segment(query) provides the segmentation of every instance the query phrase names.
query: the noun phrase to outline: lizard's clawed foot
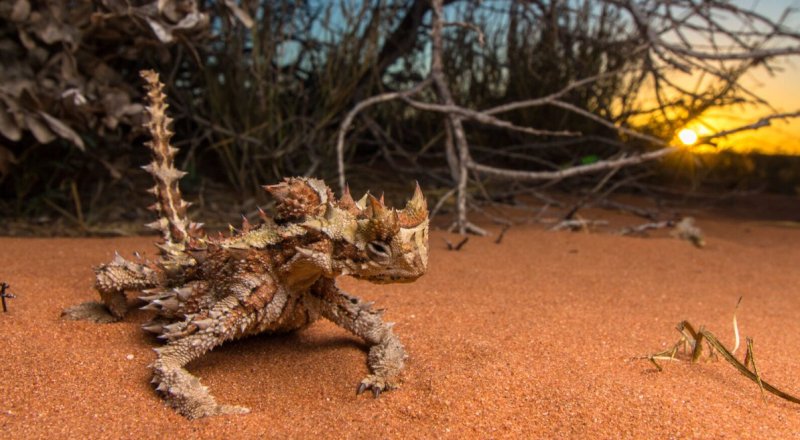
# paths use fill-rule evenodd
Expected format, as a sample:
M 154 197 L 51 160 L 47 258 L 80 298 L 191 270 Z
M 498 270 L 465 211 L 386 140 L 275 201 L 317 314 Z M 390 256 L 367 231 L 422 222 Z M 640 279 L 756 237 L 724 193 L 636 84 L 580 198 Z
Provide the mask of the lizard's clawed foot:
M 63 319 L 76 320 L 84 320 L 99 323 L 111 323 L 121 320 L 112 314 L 105 305 L 99 302 L 90 301 L 67 308 L 62 311 L 61 316 Z
M 157 391 L 163 393 L 166 401 L 181 414 L 190 419 L 196 419 L 210 416 L 236 414 L 245 414 L 251 412 L 248 408 L 239 406 L 218 404 L 206 387 L 202 385 L 198 379 L 190 374 L 185 370 L 181 368 L 169 371 L 157 371 L 154 382 L 158 383 Z
M 250 409 L 246 407 L 241 406 L 229 405 L 216 405 L 208 408 L 205 412 L 200 415 L 195 415 L 194 419 L 195 418 L 218 415 L 246 414 L 250 413 Z
M 371 390 L 374 397 L 379 397 L 382 392 L 394 389 L 396 386 L 393 382 L 383 377 L 375 375 L 369 375 L 359 383 L 356 392 L 358 396 L 367 390 Z
M 204 405 L 192 406 L 188 407 L 184 406 L 173 405 L 178 412 L 189 419 L 197 419 L 212 416 L 243 414 L 248 414 L 251 410 L 246 407 L 230 405 L 223 405 L 214 403 Z

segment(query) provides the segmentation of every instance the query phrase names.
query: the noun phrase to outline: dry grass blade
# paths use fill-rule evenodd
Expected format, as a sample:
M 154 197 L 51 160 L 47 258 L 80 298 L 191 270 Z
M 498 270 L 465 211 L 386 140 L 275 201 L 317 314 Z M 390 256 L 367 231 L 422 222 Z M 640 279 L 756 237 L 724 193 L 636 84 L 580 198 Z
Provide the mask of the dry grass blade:
M 77 217 L 68 211 L 61 207 L 51 200 L 47 198 L 43 198 L 42 201 L 55 211 L 59 213 L 67 219 L 74 223 L 77 227 L 82 228 L 84 224 Z
M 735 338 L 735 343 L 733 349 L 731 353 L 735 354 L 739 347 L 740 343 L 740 337 L 737 320 L 737 313 L 743 297 L 740 296 L 735 307 L 733 318 L 733 326 Z
M 751 338 L 746 338 L 747 350 L 744 363 L 740 362 L 712 333 L 702 327 L 698 332 L 688 321 L 683 321 L 677 325 L 677 329 L 682 335 L 680 340 L 669 350 L 639 358 L 648 360 L 655 365 L 659 372 L 663 370 L 656 360 L 675 360 L 675 355 L 679 346 L 687 341 L 692 348 L 691 356 L 692 362 L 696 362 L 701 357 L 703 350 L 703 342 L 706 342 L 710 349 L 709 356 L 719 354 L 743 375 L 759 385 L 761 392 L 767 391 L 785 400 L 795 403 L 800 404 L 800 399 L 781 390 L 763 380 L 757 370 L 754 358 Z M 752 372 L 746 365 L 752 365 Z
M 764 385 L 757 368 L 754 358 L 753 343 L 752 338 L 747 337 L 746 340 L 747 350 L 744 364 L 746 368 L 748 365 L 748 360 L 750 365 L 752 365 L 752 370 L 756 378 L 761 391 L 762 398 L 766 403 L 766 398 L 764 392 Z
M 87 230 L 83 215 L 83 211 L 77 186 L 75 180 L 71 180 L 70 185 L 71 193 L 76 213 L 76 217 L 81 229 Z

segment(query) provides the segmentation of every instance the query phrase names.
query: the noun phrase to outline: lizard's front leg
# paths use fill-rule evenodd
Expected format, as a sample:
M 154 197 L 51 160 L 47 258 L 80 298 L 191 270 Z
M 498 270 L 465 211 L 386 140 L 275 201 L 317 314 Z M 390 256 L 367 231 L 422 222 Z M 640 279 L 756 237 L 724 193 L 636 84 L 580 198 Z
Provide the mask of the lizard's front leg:
M 255 318 L 252 313 L 248 313 L 240 306 L 236 297 L 231 295 L 216 304 L 203 324 L 205 328 L 195 333 L 172 341 L 163 347 L 155 349 L 157 358 L 153 365 L 154 376 L 153 383 L 157 384 L 157 390 L 163 393 L 166 401 L 181 414 L 191 419 L 221 414 L 248 413 L 248 408 L 218 404 L 206 387 L 200 383 L 199 379 L 188 372 L 184 366 L 224 342 L 233 338 L 240 329 L 250 325 Z
M 310 295 L 321 315 L 364 339 L 371 346 L 369 351 L 368 362 L 371 373 L 358 384 L 357 393 L 360 394 L 370 388 L 376 398 L 381 392 L 392 389 L 397 387 L 399 375 L 403 369 L 406 356 L 403 346 L 392 330 L 393 323 L 385 323 L 382 319 L 382 311 L 373 308 L 372 305 L 339 289 L 333 279 L 323 278 L 311 287 Z

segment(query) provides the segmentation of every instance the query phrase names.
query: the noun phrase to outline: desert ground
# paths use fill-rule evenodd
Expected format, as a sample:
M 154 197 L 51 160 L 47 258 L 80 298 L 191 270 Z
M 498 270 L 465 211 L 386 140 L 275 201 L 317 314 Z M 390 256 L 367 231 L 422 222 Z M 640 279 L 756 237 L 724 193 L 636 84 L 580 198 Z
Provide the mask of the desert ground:
M 738 204 L 724 212 L 696 209 L 693 213 L 706 235 L 707 247 L 700 249 L 660 231 L 646 238 L 613 235 L 614 228 L 643 222 L 639 218 L 602 212 L 611 222 L 605 230 L 594 232 L 551 232 L 539 224 L 511 227 L 500 244 L 494 243 L 500 228 L 487 223 L 494 236 L 473 238 L 458 252 L 447 250 L 443 238 L 455 241 L 457 237 L 442 231 L 432 233 L 429 273 L 413 284 L 379 286 L 344 278 L 340 282 L 347 290 L 384 306 L 410 356 L 400 389 L 375 397 L 355 394 L 356 385 L 367 372 L 365 346 L 359 339 L 323 320 L 293 335 L 254 337 L 223 346 L 187 367 L 211 388 L 220 402 L 248 406 L 252 413 L 189 421 L 178 415 L 159 398 L 150 384 L 150 368 L 158 341 L 139 329 L 149 313 L 137 310 L 122 322 L 104 325 L 60 320 L 62 308 L 95 298 L 92 267 L 112 258 L 115 250 L 126 256 L 137 250 L 153 256 L 153 237 L 66 239 L 0 238 L 0 277 L 18 297 L 8 301 L 9 312 L 0 315 L 0 438 L 744 438 L 771 439 L 800 438 L 800 406 L 767 394 L 763 400 L 758 387 L 723 360 L 662 362 L 662 373 L 639 357 L 666 349 L 680 337 L 674 326 L 684 319 L 713 332 L 728 348 L 733 346 L 732 318 L 737 298 L 744 296 L 738 315 L 740 333 L 753 338 L 757 364 L 763 379 L 794 395 L 800 395 L 800 243 L 798 200 L 786 197 L 778 210 Z

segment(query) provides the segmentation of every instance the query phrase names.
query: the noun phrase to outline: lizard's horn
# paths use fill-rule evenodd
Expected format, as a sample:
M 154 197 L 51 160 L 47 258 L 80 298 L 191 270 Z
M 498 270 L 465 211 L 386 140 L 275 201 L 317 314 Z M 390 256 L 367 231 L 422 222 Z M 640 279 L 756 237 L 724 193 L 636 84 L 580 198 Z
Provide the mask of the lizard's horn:
M 385 206 L 382 201 L 377 199 L 373 196 L 367 193 L 367 206 L 369 217 L 379 219 L 385 218 L 387 215 L 389 210 Z
M 338 202 L 338 206 L 343 209 L 356 213 L 360 210 L 353 198 L 350 192 L 349 186 L 346 185 L 342 195 Z
M 407 203 L 405 207 L 400 214 L 400 225 L 403 227 L 415 227 L 428 218 L 428 213 L 427 204 L 420 187 L 417 182 L 412 198 Z
M 356 206 L 361 210 L 363 210 L 367 208 L 367 203 L 368 199 L 370 196 L 369 191 L 356 202 Z

